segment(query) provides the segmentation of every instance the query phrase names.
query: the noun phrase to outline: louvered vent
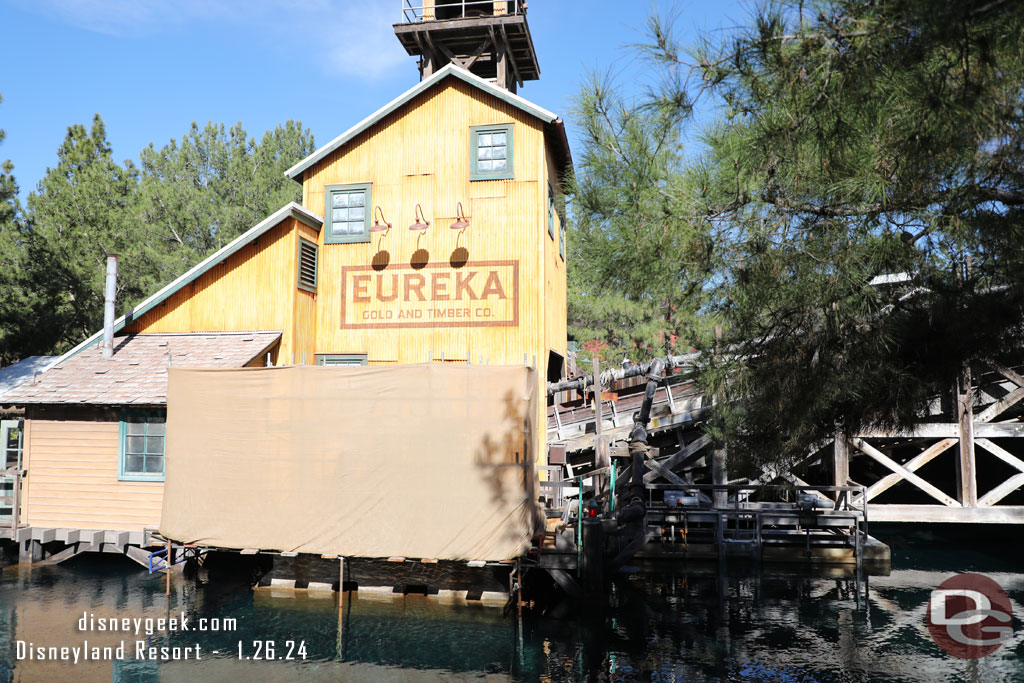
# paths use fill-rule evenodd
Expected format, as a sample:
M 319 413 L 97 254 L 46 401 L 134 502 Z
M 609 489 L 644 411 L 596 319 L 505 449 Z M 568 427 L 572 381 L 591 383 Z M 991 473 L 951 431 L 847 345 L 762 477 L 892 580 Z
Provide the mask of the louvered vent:
M 308 291 L 315 292 L 317 287 L 317 264 L 318 248 L 316 244 L 300 238 L 299 240 L 298 287 Z

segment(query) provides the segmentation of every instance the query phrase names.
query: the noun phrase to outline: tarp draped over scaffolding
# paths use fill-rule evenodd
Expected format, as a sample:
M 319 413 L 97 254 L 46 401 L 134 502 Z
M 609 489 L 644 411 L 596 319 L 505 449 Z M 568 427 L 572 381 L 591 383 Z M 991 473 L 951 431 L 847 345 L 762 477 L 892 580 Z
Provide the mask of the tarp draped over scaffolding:
M 226 548 L 249 548 L 347 556 L 501 560 L 516 557 L 527 547 L 538 523 L 531 440 L 537 397 L 535 371 L 521 366 L 424 365 L 326 367 L 304 366 L 227 370 L 169 369 L 166 468 L 161 533 L 177 541 Z

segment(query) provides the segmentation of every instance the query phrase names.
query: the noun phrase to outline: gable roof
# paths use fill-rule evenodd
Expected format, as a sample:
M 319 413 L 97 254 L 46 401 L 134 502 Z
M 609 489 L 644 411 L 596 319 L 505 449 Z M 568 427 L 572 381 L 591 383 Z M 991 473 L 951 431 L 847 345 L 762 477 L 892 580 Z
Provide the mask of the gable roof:
M 436 84 L 448 77 L 457 78 L 541 120 L 549 132 L 553 133 L 559 148 L 560 163 L 563 168 L 571 166 L 571 157 L 563 121 L 555 114 L 452 63 L 449 63 L 337 137 L 285 171 L 285 175 L 301 183 L 305 171 L 381 120 Z
M 146 334 L 128 335 L 115 339 L 113 357 L 107 361 L 102 358 L 102 350 L 96 345 L 48 370 L 34 382 L 23 383 L 4 395 L 4 401 L 16 405 L 35 404 L 148 405 L 161 405 L 166 403 L 168 365 L 202 368 L 236 368 L 244 366 L 264 353 L 281 338 L 280 331 L 253 332 L 162 334 Z
M 294 218 L 319 231 L 322 227 L 323 219 L 295 202 L 291 202 L 242 234 L 136 306 L 129 312 L 114 321 L 114 334 L 135 320 L 220 263 L 274 227 L 286 218 Z M 102 329 L 79 344 L 41 369 L 43 371 L 56 366 L 79 353 L 97 341 L 102 335 Z

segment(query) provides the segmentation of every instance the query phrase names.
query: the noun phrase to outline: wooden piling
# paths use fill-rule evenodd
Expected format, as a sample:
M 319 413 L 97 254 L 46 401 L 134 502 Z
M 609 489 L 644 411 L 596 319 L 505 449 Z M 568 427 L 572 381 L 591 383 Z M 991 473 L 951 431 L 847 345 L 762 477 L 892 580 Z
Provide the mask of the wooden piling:
M 971 372 L 969 364 L 965 361 L 962 366 L 961 372 L 954 387 L 958 422 L 959 448 L 959 458 L 957 472 L 957 498 L 964 507 L 977 507 L 977 482 L 975 464 L 975 451 L 973 421 L 973 398 L 971 384 Z

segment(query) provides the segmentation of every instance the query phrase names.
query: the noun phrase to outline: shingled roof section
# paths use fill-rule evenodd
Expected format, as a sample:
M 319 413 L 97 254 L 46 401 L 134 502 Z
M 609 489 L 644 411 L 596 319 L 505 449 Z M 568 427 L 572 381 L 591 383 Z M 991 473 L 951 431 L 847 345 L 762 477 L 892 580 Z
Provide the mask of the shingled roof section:
M 0 369 L 0 397 L 18 386 L 33 379 L 36 373 L 41 371 L 54 360 L 57 356 L 31 356 L 19 362 Z
M 242 367 L 269 350 L 282 337 L 279 331 L 163 334 L 138 334 L 114 338 L 114 356 L 109 360 L 103 360 L 98 344 L 60 362 L 41 375 L 35 383 L 24 383 L 3 396 L 5 404 L 27 404 L 158 405 L 166 404 L 168 365 L 197 368 L 233 368 Z

